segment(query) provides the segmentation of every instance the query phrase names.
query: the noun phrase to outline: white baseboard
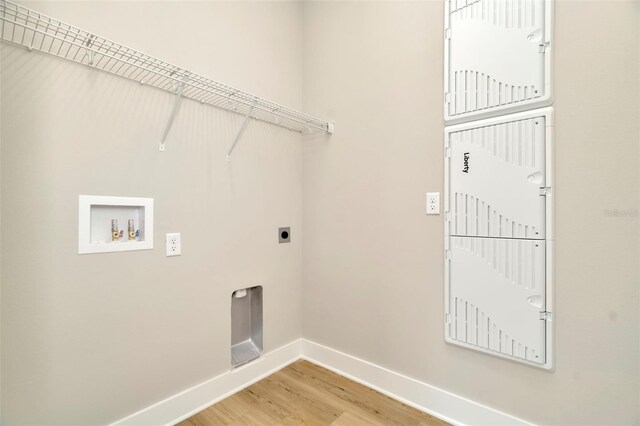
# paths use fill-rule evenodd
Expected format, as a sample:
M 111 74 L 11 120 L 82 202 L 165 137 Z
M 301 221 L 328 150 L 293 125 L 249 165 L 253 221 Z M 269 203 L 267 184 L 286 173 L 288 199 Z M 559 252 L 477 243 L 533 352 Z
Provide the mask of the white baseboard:
M 531 423 L 422 382 L 355 357 L 316 343 L 302 339 L 302 358 L 333 371 L 339 374 L 376 390 L 394 399 L 455 425 L 485 425 L 490 426 L 523 425 L 530 425 Z
M 112 426 L 146 426 L 173 425 L 187 418 L 213 404 L 268 376 L 300 358 L 301 350 L 301 340 L 296 340 L 266 354 L 257 360 L 246 365 L 222 374 L 200 384 L 179 393 L 115 422 Z
M 378 391 L 404 403 L 455 425 L 485 425 L 490 426 L 531 425 L 523 420 L 387 369 L 355 357 L 304 339 L 299 339 L 268 353 L 257 360 L 237 369 L 224 373 L 115 422 L 112 426 L 142 426 L 173 425 L 281 369 L 300 358 L 305 359 Z

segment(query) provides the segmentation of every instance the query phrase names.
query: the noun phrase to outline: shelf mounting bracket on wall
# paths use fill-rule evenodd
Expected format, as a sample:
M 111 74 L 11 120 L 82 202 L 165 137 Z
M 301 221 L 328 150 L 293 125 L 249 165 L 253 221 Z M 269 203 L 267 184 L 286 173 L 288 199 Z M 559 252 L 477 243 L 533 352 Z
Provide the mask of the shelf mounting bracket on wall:
M 255 103 L 245 116 L 242 124 L 236 136 L 232 145 L 226 155 L 226 160 L 229 161 L 231 160 L 231 155 L 237 144 L 248 122 L 255 107 Z
M 187 74 L 184 74 L 181 82 L 177 84 L 174 90 L 175 94 L 176 94 L 172 108 L 161 138 L 159 146 L 159 150 L 164 153 L 165 149 L 165 141 L 173 122 L 180 102 L 187 82 Z

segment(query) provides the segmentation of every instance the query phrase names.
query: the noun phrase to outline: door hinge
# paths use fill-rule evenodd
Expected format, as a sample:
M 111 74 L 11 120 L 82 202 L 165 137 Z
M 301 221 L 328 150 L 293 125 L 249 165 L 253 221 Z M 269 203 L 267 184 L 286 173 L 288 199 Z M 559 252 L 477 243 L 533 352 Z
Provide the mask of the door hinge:
M 551 188 L 549 187 L 540 187 L 539 190 L 540 190 L 539 193 L 540 196 L 544 196 L 551 195 Z
M 539 312 L 540 316 L 539 319 L 545 321 L 551 321 L 552 319 L 552 313 L 547 311 L 541 311 L 543 312 Z
M 448 314 L 445 314 L 445 324 L 450 324 L 451 322 L 451 318 L 450 314 L 446 313 Z
M 445 149 L 445 157 L 447 158 L 451 158 L 451 148 L 447 147 Z
M 550 44 L 549 42 L 545 42 L 544 44 L 540 44 L 539 47 L 539 53 L 544 54 L 548 48 L 549 48 Z
M 446 260 L 450 260 L 451 258 L 451 251 L 450 249 L 446 249 L 445 252 L 445 258 Z
M 451 212 L 446 212 L 445 215 L 445 219 L 447 222 L 451 222 L 452 216 Z
M 451 94 L 450 92 L 446 92 L 445 95 L 445 101 L 447 104 L 451 102 Z
M 451 28 L 446 28 L 445 31 L 444 35 L 446 40 L 452 39 L 451 38 Z

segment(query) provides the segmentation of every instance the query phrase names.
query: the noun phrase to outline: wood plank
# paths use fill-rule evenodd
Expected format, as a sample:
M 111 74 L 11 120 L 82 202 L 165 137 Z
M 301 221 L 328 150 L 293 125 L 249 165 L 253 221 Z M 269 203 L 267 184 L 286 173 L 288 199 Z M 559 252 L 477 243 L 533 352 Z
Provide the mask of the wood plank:
M 369 417 L 365 417 L 353 412 L 345 412 L 335 421 L 331 423 L 331 426 L 380 426 L 385 424 L 380 422 L 376 419 L 373 419 Z
M 302 425 L 365 426 L 387 425 L 445 426 L 447 423 L 384 395 L 374 390 L 304 360 L 300 360 L 235 394 L 207 408 L 179 424 L 181 426 L 210 426 L 214 425 L 237 426 Z

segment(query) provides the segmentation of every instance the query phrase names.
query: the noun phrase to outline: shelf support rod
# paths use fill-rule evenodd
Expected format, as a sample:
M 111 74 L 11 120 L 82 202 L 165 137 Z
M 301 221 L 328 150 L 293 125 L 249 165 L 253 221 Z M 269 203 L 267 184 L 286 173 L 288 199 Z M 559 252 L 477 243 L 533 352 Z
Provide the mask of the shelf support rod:
M 165 141 L 174 120 L 179 104 L 181 100 L 184 89 L 186 85 L 187 78 L 185 74 L 180 84 L 177 86 L 176 95 L 174 101 L 168 120 L 166 124 L 160 141 L 159 148 L 161 152 L 165 152 Z
M 229 161 L 231 160 L 231 155 L 237 144 L 250 118 L 255 106 L 255 104 L 251 106 L 251 107 L 247 114 L 246 114 L 243 122 L 238 132 L 232 145 L 226 155 L 226 160 Z

